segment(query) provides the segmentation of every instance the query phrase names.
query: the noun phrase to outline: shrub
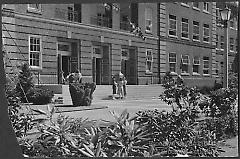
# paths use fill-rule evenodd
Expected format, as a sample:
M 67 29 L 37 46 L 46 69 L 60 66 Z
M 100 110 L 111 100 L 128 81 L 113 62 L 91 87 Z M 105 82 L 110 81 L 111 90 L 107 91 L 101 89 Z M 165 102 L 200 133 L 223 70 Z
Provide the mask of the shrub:
M 34 87 L 32 88 L 30 88 L 27 93 L 28 94 L 26 94 L 29 101 L 30 102 L 32 102 L 34 104 L 40 104 L 38 105 L 46 104 L 50 103 L 54 95 L 53 91 L 47 90 L 49 89 L 45 89 Z
M 26 96 L 25 96 L 29 89 L 33 87 L 34 86 L 33 81 L 33 76 L 31 72 L 28 64 L 26 63 L 24 63 L 21 67 L 21 69 L 18 76 L 18 81 L 16 85 L 16 91 L 18 94 L 20 98 L 21 102 L 27 102 Z
M 14 88 L 10 87 L 8 86 L 10 85 L 6 85 L 6 96 L 8 103 L 8 111 L 9 117 L 11 121 L 12 125 L 16 135 L 16 137 L 20 138 L 21 137 L 25 136 L 27 131 L 31 129 L 32 128 L 34 124 L 32 122 L 33 119 L 32 116 L 21 112 L 21 108 L 22 109 L 20 105 L 20 98 L 18 98 L 15 92 Z
M 90 106 L 93 98 L 92 95 L 95 90 L 96 86 L 96 84 L 94 83 L 70 83 L 69 85 L 69 89 L 72 100 L 74 106 Z
M 209 156 L 213 157 L 218 155 L 220 149 L 216 145 L 213 135 L 210 130 L 202 129 L 196 129 L 198 124 L 195 121 L 191 116 L 191 111 L 185 110 L 178 113 L 174 111 L 169 113 L 162 111 L 160 112 L 156 110 L 152 111 L 148 110 L 149 111 L 140 111 L 137 118 L 138 124 L 146 126 L 147 128 L 146 130 L 151 134 L 150 138 L 151 140 L 151 144 L 154 148 L 155 153 L 154 156 L 175 156 L 178 154 L 186 154 L 190 156 L 196 157 Z

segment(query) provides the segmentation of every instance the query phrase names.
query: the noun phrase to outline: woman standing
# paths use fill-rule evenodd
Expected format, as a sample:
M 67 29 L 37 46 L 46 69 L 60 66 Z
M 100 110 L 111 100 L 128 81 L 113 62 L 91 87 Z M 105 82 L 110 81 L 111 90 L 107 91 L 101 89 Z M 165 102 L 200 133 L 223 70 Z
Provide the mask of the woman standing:
M 117 84 L 116 79 L 114 75 L 112 75 L 112 85 L 113 95 L 113 99 L 115 99 L 115 95 L 117 94 Z
M 120 99 L 123 99 L 124 95 L 123 88 L 123 83 L 124 85 L 123 79 L 124 78 L 120 77 L 118 83 L 118 94 Z

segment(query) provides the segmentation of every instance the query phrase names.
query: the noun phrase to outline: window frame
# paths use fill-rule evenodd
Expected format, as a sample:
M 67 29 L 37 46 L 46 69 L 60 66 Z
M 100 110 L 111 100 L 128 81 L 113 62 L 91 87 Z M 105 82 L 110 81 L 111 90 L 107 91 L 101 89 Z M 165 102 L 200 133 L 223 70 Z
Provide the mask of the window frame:
M 193 41 L 200 41 L 200 22 L 197 21 L 193 21 L 193 29 L 192 37 Z M 197 27 L 198 27 L 198 34 L 194 32 L 196 30 L 194 28 Z M 198 24 L 199 25 L 195 25 L 194 22 L 197 22 Z M 199 39 L 195 39 L 194 36 L 197 36 L 198 38 Z
M 169 52 L 168 55 L 169 71 L 172 73 L 176 73 L 177 71 L 177 56 L 176 52 Z M 171 64 L 175 64 L 174 70 L 176 71 L 172 72 L 170 68 L 171 68 L 170 65 Z M 169 59 L 171 58 L 172 60 L 174 58 L 175 60 L 175 62 L 173 62 Z M 175 56 L 175 57 L 171 57 L 170 54 L 174 54 Z
M 199 2 L 192 2 L 193 9 L 198 10 L 200 10 L 199 5 Z M 193 5 L 196 3 L 198 4 L 198 6 L 197 7 Z
M 216 47 L 217 51 L 219 49 L 218 45 L 219 47 L 219 35 L 216 34 Z
M 35 70 L 39 70 L 42 69 L 42 37 L 37 35 L 29 35 L 29 60 L 28 60 L 30 68 Z M 31 51 L 31 38 L 39 39 L 40 46 L 39 47 L 40 50 L 38 51 Z M 32 60 L 31 55 L 32 52 L 38 52 L 39 54 L 39 66 L 33 65 L 31 65 L 31 58 Z
M 190 55 L 185 54 L 181 55 L 181 66 L 182 64 L 181 69 L 181 74 L 184 75 L 189 75 L 189 67 L 190 63 L 189 56 Z M 183 65 L 187 65 L 187 72 L 183 72 L 183 67 L 182 69 Z M 189 62 L 185 63 L 184 60 L 186 60 L 182 58 L 185 56 L 187 57 L 187 61 Z
M 208 2 L 203 2 L 203 12 L 210 13 L 210 3 Z M 207 5 L 207 8 L 204 7 L 206 7 Z M 206 3 L 206 6 L 205 5 Z
M 183 18 L 181 20 L 181 38 L 184 39 L 189 39 L 189 19 L 185 18 Z M 183 25 L 187 25 L 187 32 L 185 31 L 183 31 Z M 183 34 L 186 34 L 187 36 L 188 37 L 184 37 Z M 187 20 L 187 22 L 183 22 L 183 19 L 186 20 Z
M 168 26 L 169 24 L 168 29 L 168 36 L 173 37 L 177 37 L 178 35 L 177 34 L 177 16 L 170 14 L 169 13 L 168 19 L 168 23 L 169 21 Z M 176 26 L 174 29 L 170 28 L 171 25 L 170 24 L 171 22 L 175 22 L 175 26 Z M 169 33 L 171 31 L 175 31 L 175 35 L 173 35 Z M 174 19 L 170 19 L 170 16 L 174 16 L 176 18 Z
M 224 48 L 224 36 L 220 36 L 220 50 L 222 50 L 223 52 Z
M 152 33 L 153 31 L 153 9 L 151 8 L 145 8 L 145 32 L 148 33 Z M 147 21 L 150 21 L 151 23 L 151 25 L 147 25 Z M 149 31 L 147 28 L 148 26 L 150 29 Z
M 33 4 L 28 4 L 27 6 L 27 10 L 28 12 L 37 13 L 42 13 L 42 5 L 37 3 L 35 4 L 40 6 L 38 7 L 40 8 L 36 8 L 29 6 L 31 5 Z
M 234 52 L 234 44 L 235 42 L 234 42 L 234 38 L 231 37 L 229 38 L 229 50 L 230 52 Z M 231 41 L 232 40 L 232 41 Z M 232 42 L 232 43 L 231 43 Z
M 204 23 L 203 26 L 203 39 L 202 39 L 204 43 L 210 43 L 210 26 L 211 25 L 207 24 Z M 209 30 L 208 31 L 208 36 L 205 35 L 205 31 L 207 31 L 205 29 Z M 205 41 L 204 38 L 208 38 L 208 41 Z M 204 25 L 208 25 L 208 27 L 205 27 Z
M 210 76 L 210 57 L 209 56 L 203 56 L 203 71 L 203 75 L 206 76 Z M 205 62 L 208 62 L 207 66 L 208 64 L 208 68 L 205 68 L 206 65 Z M 206 75 L 204 72 L 204 70 L 207 70 L 208 72 Z M 208 59 L 209 60 L 205 60 L 204 58 L 207 57 Z
M 200 64 L 201 66 L 200 60 L 200 56 L 194 56 L 193 59 L 193 70 L 192 71 L 193 75 L 200 75 Z M 198 72 L 194 72 L 194 66 L 198 66 Z M 198 60 L 198 63 L 195 63 L 196 59 Z
M 146 60 L 145 64 L 146 70 L 145 72 L 147 73 L 151 73 L 152 75 L 153 71 L 152 68 L 153 70 L 153 49 L 146 49 L 145 56 L 146 56 Z M 150 50 L 151 54 L 151 60 L 148 59 L 148 55 L 149 57 L 148 53 Z M 148 66 L 148 62 L 152 63 L 151 64 L 151 67 L 149 71 Z

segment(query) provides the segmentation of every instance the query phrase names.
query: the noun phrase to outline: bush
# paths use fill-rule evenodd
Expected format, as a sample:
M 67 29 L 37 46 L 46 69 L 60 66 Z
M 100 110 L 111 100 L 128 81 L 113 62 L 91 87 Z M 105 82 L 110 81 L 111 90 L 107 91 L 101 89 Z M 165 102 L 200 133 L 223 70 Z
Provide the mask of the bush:
M 21 137 L 26 136 L 27 131 L 30 130 L 33 126 L 32 120 L 33 120 L 32 116 L 24 113 L 20 112 L 22 108 L 21 109 L 20 102 L 20 98 L 18 97 L 17 96 L 13 87 L 9 87 L 9 85 L 6 85 L 6 96 L 8 104 L 8 114 L 12 124 L 14 131 L 15 131 L 16 137 L 20 138 Z
M 96 84 L 94 83 L 70 83 L 69 85 L 69 89 L 73 104 L 73 106 L 90 106 L 93 98 L 92 95 L 95 90 L 96 86 Z
M 30 88 L 27 93 L 28 94 L 26 94 L 29 101 L 30 102 L 34 104 L 38 104 L 41 105 L 50 103 L 54 95 L 53 91 L 47 90 L 49 89 L 45 89 L 34 87 L 32 88 Z

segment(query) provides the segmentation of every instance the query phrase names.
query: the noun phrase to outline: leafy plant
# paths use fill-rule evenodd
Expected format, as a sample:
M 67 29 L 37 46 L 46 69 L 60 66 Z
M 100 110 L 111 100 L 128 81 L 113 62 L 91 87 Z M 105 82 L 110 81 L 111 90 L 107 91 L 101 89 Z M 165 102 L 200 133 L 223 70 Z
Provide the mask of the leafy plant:
M 31 101 L 33 104 L 37 104 L 41 105 L 50 103 L 54 95 L 53 91 L 47 90 L 49 89 L 44 89 L 35 87 L 31 87 L 33 88 L 30 88 L 26 94 L 27 97 L 30 103 Z
M 145 127 L 136 123 L 135 118 L 134 116 L 132 119 L 126 109 L 119 115 L 114 112 L 111 112 L 116 121 L 116 122 L 111 123 L 106 132 L 104 135 L 105 140 L 103 144 L 104 148 L 105 146 L 107 148 L 105 150 L 109 156 L 116 157 L 145 156 L 144 154 L 148 151 L 149 147 L 150 134 L 147 131 Z

